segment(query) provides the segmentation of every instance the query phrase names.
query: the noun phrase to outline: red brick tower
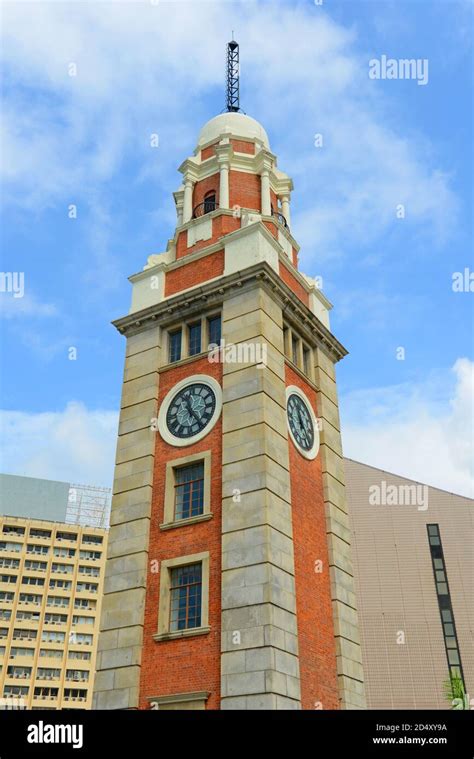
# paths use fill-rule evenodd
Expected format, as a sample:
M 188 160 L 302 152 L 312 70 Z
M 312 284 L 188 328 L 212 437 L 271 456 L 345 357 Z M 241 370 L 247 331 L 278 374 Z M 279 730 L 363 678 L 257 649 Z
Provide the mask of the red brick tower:
M 334 365 L 346 352 L 329 330 L 328 301 L 312 279 L 297 271 L 298 246 L 290 229 L 291 179 L 279 169 L 262 125 L 233 109 L 209 121 L 200 132 L 195 153 L 180 166 L 184 182 L 175 195 L 178 225 L 165 253 L 150 256 L 144 270 L 134 276 L 131 313 L 114 323 L 127 341 L 110 536 L 95 693 L 95 708 L 324 709 L 365 707 L 343 472 Z M 217 342 L 221 350 L 208 351 Z

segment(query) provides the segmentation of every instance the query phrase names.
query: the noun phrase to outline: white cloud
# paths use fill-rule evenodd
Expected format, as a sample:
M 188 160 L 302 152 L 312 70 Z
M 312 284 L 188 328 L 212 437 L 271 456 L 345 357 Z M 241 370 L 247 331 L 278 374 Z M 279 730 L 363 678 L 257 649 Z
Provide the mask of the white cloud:
M 90 410 L 83 403 L 70 402 L 63 411 L 28 414 L 20 411 L 0 411 L 2 434 L 2 472 L 35 477 L 102 486 L 111 486 L 117 434 L 118 414 L 112 411 Z
M 465 357 L 457 360 L 450 372 L 438 372 L 422 384 L 409 383 L 387 387 L 358 390 L 341 397 L 341 417 L 344 453 L 355 460 L 446 490 L 474 498 L 474 422 L 473 418 L 474 398 L 474 364 Z
M 232 16 L 238 17 L 238 37 L 241 44 L 243 107 L 274 133 L 282 168 L 295 175 L 299 211 L 293 215 L 293 230 L 303 247 L 302 264 L 311 264 L 317 250 L 318 262 L 344 255 L 346 243 L 371 242 L 395 222 L 395 205 L 406 204 L 406 224 L 420 221 L 435 243 L 446 238 L 456 218 L 457 206 L 447 175 L 435 164 L 430 144 L 419 137 L 400 135 L 390 109 L 390 81 L 384 91 L 367 77 L 368 56 L 357 49 L 357 32 L 333 21 L 323 7 L 310 4 L 246 2 L 80 3 L 7 4 L 4 9 L 4 57 L 17 85 L 35 87 L 38 95 L 32 103 L 18 95 L 7 99 L 5 114 L 5 174 L 10 192 L 17 202 L 42 206 L 83 193 L 92 194 L 100 183 L 111 178 L 126 158 L 132 157 L 138 178 L 154 173 L 162 179 L 194 148 L 196 120 L 213 116 L 203 110 L 202 97 L 220 88 L 224 97 L 222 59 Z M 149 133 L 159 131 L 161 148 L 150 152 Z M 315 132 L 324 134 L 324 147 L 319 150 L 313 146 Z M 77 77 L 68 76 L 68 64 L 77 64 Z
M 36 318 L 57 316 L 58 312 L 57 308 L 54 304 L 41 302 L 34 294 L 27 294 L 22 297 L 16 297 L 11 293 L 2 292 L 0 295 L 0 314 L 3 318 L 8 319 Z

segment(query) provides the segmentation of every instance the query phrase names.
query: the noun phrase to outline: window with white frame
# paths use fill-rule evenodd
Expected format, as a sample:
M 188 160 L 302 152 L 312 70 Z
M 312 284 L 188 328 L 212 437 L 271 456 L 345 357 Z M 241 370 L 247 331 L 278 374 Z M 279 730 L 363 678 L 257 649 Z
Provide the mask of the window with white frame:
M 205 315 L 198 319 L 187 321 L 174 326 L 167 331 L 168 349 L 168 363 L 175 363 L 183 358 L 195 356 L 209 349 L 209 346 L 219 344 L 221 340 L 221 313 L 212 313 Z
M 313 352 L 311 348 L 298 333 L 295 329 L 284 323 L 284 348 L 286 357 L 309 379 L 313 381 Z
M 158 622 L 158 632 L 153 636 L 156 641 L 187 635 L 205 634 L 209 632 L 209 552 L 179 557 L 161 562 L 160 592 Z

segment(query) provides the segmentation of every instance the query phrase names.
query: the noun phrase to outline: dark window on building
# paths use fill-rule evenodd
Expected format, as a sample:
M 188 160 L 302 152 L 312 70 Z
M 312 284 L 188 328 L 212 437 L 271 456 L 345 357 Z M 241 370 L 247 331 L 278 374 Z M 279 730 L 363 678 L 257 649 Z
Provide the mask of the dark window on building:
M 170 631 L 175 631 L 196 628 L 201 626 L 202 564 L 195 564 L 176 568 L 171 570 L 170 601 Z
M 46 530 L 38 528 L 30 528 L 29 535 L 31 537 L 38 538 L 47 539 L 51 538 L 51 531 Z
M 17 582 L 18 577 L 15 575 L 3 574 L 1 575 L 0 576 L 0 582 L 13 584 Z
M 59 689 L 57 688 L 46 686 L 37 686 L 34 690 L 34 698 L 50 698 L 52 699 L 57 698 Z
M 209 318 L 208 321 L 208 326 L 209 344 L 219 345 L 221 340 L 221 316 L 217 315 Z
M 207 193 L 204 199 L 204 214 L 214 211 L 216 208 L 216 195 L 215 191 Z
M 201 322 L 197 322 L 188 326 L 188 337 L 189 341 L 188 352 L 190 356 L 195 355 L 201 352 Z
M 102 536 L 96 535 L 83 535 L 82 540 L 83 544 L 102 544 L 103 540 Z
M 22 580 L 22 584 L 27 585 L 29 585 L 44 586 L 45 582 L 44 578 L 39 578 L 31 576 L 23 576 Z
M 181 329 L 169 333 L 169 362 L 172 363 L 181 360 L 181 339 L 182 333 Z
M 20 697 L 27 696 L 29 691 L 29 687 L 27 686 L 5 685 L 4 688 L 3 695 L 5 698 L 12 697 Z
M 56 535 L 56 540 L 59 541 L 67 540 L 68 541 L 77 541 L 77 537 L 78 537 L 77 533 L 72 533 L 60 531 L 58 531 Z
M 309 376 L 310 372 L 310 350 L 304 346 L 303 347 L 303 370 L 306 375 Z
M 443 632 L 450 677 L 452 681 L 456 678 L 460 679 L 465 690 L 464 678 L 451 601 L 449 586 L 440 533 L 439 524 L 428 524 L 427 529 L 434 577 Z
M 298 365 L 298 339 L 294 336 L 292 336 L 292 360 L 295 365 Z
M 194 516 L 202 515 L 204 506 L 204 463 L 200 462 L 192 465 L 179 468 L 175 470 L 175 520 L 184 519 Z
M 3 533 L 6 534 L 11 534 L 21 536 L 19 535 L 24 535 L 25 531 L 25 528 L 7 524 L 3 526 Z

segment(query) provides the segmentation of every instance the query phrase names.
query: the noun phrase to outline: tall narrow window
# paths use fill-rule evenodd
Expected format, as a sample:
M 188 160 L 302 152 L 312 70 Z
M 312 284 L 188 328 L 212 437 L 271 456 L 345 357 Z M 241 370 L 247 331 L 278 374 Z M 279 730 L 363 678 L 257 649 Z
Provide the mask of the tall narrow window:
M 453 612 L 446 568 L 442 546 L 439 524 L 428 524 L 427 528 L 434 578 L 436 589 L 447 658 L 451 681 L 456 678 L 462 681 L 465 689 L 465 684 Z
M 298 365 L 298 340 L 293 334 L 292 337 L 292 343 L 291 341 L 292 349 L 292 360 L 295 365 Z
M 202 568 L 201 563 L 175 568 L 171 570 L 170 597 L 170 631 L 175 631 L 195 628 L 201 625 Z
M 221 340 L 221 316 L 217 315 L 209 318 L 208 321 L 208 328 L 209 344 L 215 345 L 219 345 Z
M 175 470 L 175 520 L 186 519 L 190 517 L 202 515 L 204 508 L 204 462 L 199 462 L 189 466 L 181 467 Z
M 169 362 L 172 363 L 181 360 L 181 339 L 182 333 L 181 329 L 169 333 Z
M 201 352 L 201 322 L 198 322 L 188 326 L 189 352 L 188 350 L 190 356 L 195 355 Z
M 304 373 L 308 376 L 310 375 L 310 349 L 305 346 L 303 346 L 303 369 Z
M 288 327 L 284 325 L 283 333 L 284 345 L 284 349 L 285 355 L 289 358 L 290 358 L 289 349 L 289 341 L 290 331 Z

